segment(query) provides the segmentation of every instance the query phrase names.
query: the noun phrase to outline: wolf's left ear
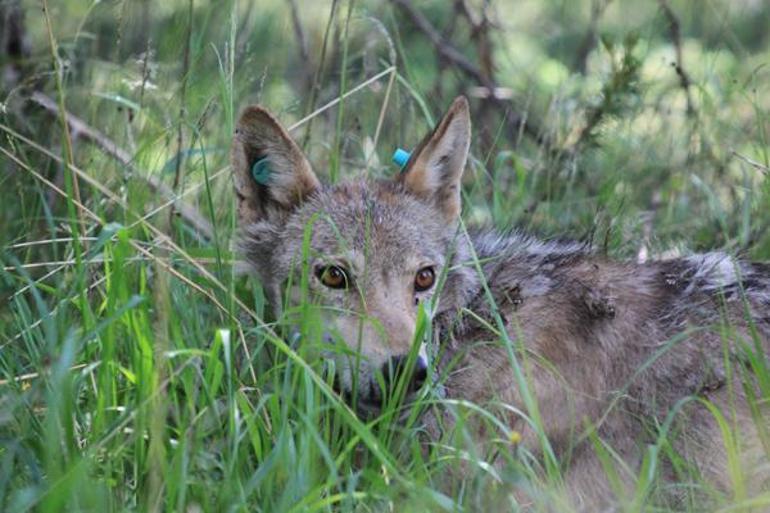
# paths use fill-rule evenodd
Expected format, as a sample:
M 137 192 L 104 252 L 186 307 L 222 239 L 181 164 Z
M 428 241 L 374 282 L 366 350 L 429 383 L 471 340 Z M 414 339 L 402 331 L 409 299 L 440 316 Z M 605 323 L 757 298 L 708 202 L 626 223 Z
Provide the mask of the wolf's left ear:
M 467 100 L 464 96 L 459 96 L 454 101 L 433 132 L 424 138 L 413 152 L 405 168 L 397 178 L 407 190 L 418 196 L 431 201 L 440 209 L 449 221 L 455 220 L 459 215 L 461 208 L 461 195 L 460 182 L 467 160 L 470 144 L 471 128 L 469 108 Z
M 238 216 L 240 225 L 246 225 L 290 211 L 321 186 L 305 156 L 283 127 L 267 110 L 260 106 L 250 106 L 243 111 L 237 125 L 233 141 L 231 157 L 234 183 L 238 204 Z

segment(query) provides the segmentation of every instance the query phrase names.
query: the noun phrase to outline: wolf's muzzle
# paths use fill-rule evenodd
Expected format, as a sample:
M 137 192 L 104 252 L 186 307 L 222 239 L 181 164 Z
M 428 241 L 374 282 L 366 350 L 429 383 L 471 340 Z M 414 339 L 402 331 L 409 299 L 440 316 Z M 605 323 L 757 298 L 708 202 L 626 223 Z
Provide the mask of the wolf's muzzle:
M 408 359 L 407 354 L 393 357 L 383 365 L 381 370 L 385 383 L 388 388 L 394 387 L 404 373 L 410 371 L 407 367 Z M 420 389 L 428 378 L 428 367 L 427 362 L 423 356 L 418 355 L 411 370 L 411 376 L 408 377 L 407 388 L 407 392 L 411 393 Z

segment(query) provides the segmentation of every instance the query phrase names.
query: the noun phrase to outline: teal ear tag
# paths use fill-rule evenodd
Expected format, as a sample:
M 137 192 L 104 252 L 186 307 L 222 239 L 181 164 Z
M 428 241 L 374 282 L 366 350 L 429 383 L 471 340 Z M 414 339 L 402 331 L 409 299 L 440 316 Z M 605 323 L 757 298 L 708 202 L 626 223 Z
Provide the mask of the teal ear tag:
M 406 165 L 411 157 L 411 153 L 401 148 L 397 148 L 392 156 L 392 160 L 402 171 Z
M 258 183 L 262 185 L 268 185 L 269 180 L 271 172 L 269 164 L 269 161 L 267 157 L 263 157 L 255 162 L 251 170 L 251 174 L 254 180 Z

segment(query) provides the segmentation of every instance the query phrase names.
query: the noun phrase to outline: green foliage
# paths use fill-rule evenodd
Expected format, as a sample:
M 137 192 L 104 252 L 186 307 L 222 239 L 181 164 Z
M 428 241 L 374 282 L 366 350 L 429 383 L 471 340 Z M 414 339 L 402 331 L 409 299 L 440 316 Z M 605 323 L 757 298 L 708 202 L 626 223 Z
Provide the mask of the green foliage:
M 526 491 L 540 509 L 570 510 L 559 489 L 561 465 L 542 436 L 540 458 L 517 445 L 516 433 L 473 403 L 449 402 L 460 428 L 428 447 L 413 412 L 404 412 L 396 396 L 377 419 L 359 419 L 336 395 L 330 375 L 311 344 L 297 344 L 296 327 L 305 341 L 320 337 L 318 313 L 309 302 L 272 320 L 259 282 L 241 275 L 230 243 L 237 224 L 227 165 L 234 120 L 241 107 L 256 101 L 276 112 L 306 149 L 318 174 L 329 182 L 364 171 L 377 177 L 396 174 L 389 157 L 396 147 L 412 148 L 456 94 L 470 93 L 475 136 L 464 192 L 465 222 L 524 227 L 548 237 L 592 238 L 596 246 L 619 259 L 717 247 L 770 260 L 770 66 L 770 3 L 752 0 L 671 1 L 682 35 L 678 45 L 658 2 L 616 1 L 414 2 L 439 35 L 512 99 L 483 100 L 477 79 L 443 56 L 396 2 L 297 2 L 302 38 L 297 34 L 289 1 L 50 1 L 44 17 L 37 0 L 24 1 L 29 52 L 22 60 L 3 55 L 0 202 L 0 511 L 21 511 L 454 511 L 521 510 L 508 485 Z M 693 512 L 703 485 L 667 445 L 667 423 L 637 473 L 628 511 L 642 511 L 662 486 L 656 472 L 663 457 L 682 472 L 684 504 Z M 115 143 L 128 159 L 78 129 L 63 137 L 62 120 L 26 99 L 33 90 L 49 96 Z M 730 511 L 765 511 L 770 499 L 744 497 L 739 467 L 733 469 L 737 496 L 704 490 Z M 589 434 L 612 482 L 624 471 L 608 442 Z M 467 425 L 486 423 L 491 443 L 485 454 L 469 443 Z M 766 399 L 770 385 L 766 362 L 748 348 L 749 360 Z M 739 443 L 728 418 L 719 417 L 728 451 L 735 455 Z M 394 69 L 324 111 L 318 110 L 392 65 Z M 416 407 L 426 409 L 442 399 L 426 392 Z M 537 404 L 526 404 L 531 423 L 538 427 Z M 184 212 L 187 205 L 200 215 L 197 229 Z M 516 369 L 522 388 L 527 388 L 526 370 Z M 175 207 L 157 183 L 178 196 Z M 528 129 L 511 122 L 517 117 L 528 119 Z M 469 477 L 453 480 L 462 468 Z

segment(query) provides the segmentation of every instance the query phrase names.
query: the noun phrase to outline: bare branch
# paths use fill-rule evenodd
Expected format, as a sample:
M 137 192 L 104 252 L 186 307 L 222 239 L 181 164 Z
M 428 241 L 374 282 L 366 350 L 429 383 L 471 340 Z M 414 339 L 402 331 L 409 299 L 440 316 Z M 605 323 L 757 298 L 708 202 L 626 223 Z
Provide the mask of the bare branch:
M 497 84 L 469 59 L 441 35 L 428 19 L 407 0 L 389 0 L 397 6 L 408 16 L 411 21 L 430 41 L 440 56 L 450 62 L 477 83 L 490 92 L 488 101 L 500 108 L 503 112 L 510 111 L 510 102 L 495 96 L 495 91 L 501 90 Z M 528 118 L 517 113 L 509 112 L 505 119 L 509 132 L 515 136 L 519 134 L 522 130 L 538 142 L 543 142 L 543 137 L 539 129 L 533 125 Z
M 595 46 L 597 38 L 597 29 L 599 20 L 606 9 L 613 0 L 593 0 L 591 7 L 591 16 L 588 29 L 576 53 L 574 67 L 581 73 L 585 75 L 588 57 Z
M 679 78 L 681 88 L 685 91 L 687 104 L 687 115 L 691 116 L 696 114 L 690 88 L 691 84 L 691 80 L 687 72 L 684 67 L 681 34 L 680 24 L 678 19 L 668 3 L 668 0 L 659 0 L 659 4 L 669 24 L 669 29 L 673 45 L 675 49 L 676 59 L 672 64 Z
M 770 176 L 770 167 L 748 157 L 740 153 L 735 150 L 732 150 L 732 155 L 736 157 L 750 166 L 755 169 L 759 171 L 765 175 Z
M 0 54 L 3 58 L 3 65 L 0 71 L 2 78 L 2 85 L 6 91 L 17 85 L 23 75 L 23 66 L 30 53 L 30 45 L 24 22 L 24 13 L 19 0 L 14 0 L 7 2 L 0 1 L 0 23 L 2 23 L 2 32 L 0 32 Z
M 300 57 L 305 67 L 309 66 L 309 55 L 307 43 L 301 21 L 299 16 L 299 12 L 296 0 L 289 0 L 290 9 L 291 11 L 292 23 L 299 49 Z
M 63 115 L 71 131 L 91 143 L 97 146 L 108 155 L 120 163 L 133 171 L 140 177 L 156 192 L 169 201 L 177 197 L 171 188 L 158 179 L 137 168 L 131 156 L 108 137 L 90 126 L 86 122 L 65 110 Z M 176 208 L 180 215 L 184 219 L 199 233 L 209 239 L 213 238 L 213 229 L 211 223 L 193 206 L 183 202 L 177 201 Z M 41 92 L 34 92 L 30 98 L 30 100 L 54 116 L 60 116 L 61 112 L 56 102 Z
M 408 15 L 414 25 L 422 32 L 426 35 L 440 55 L 447 60 L 450 61 L 477 82 L 487 88 L 494 88 L 495 86 L 488 78 L 484 76 L 480 69 L 450 43 L 444 39 L 436 28 L 412 4 L 409 0 L 391 0 L 392 3 L 400 7 L 403 12 Z

